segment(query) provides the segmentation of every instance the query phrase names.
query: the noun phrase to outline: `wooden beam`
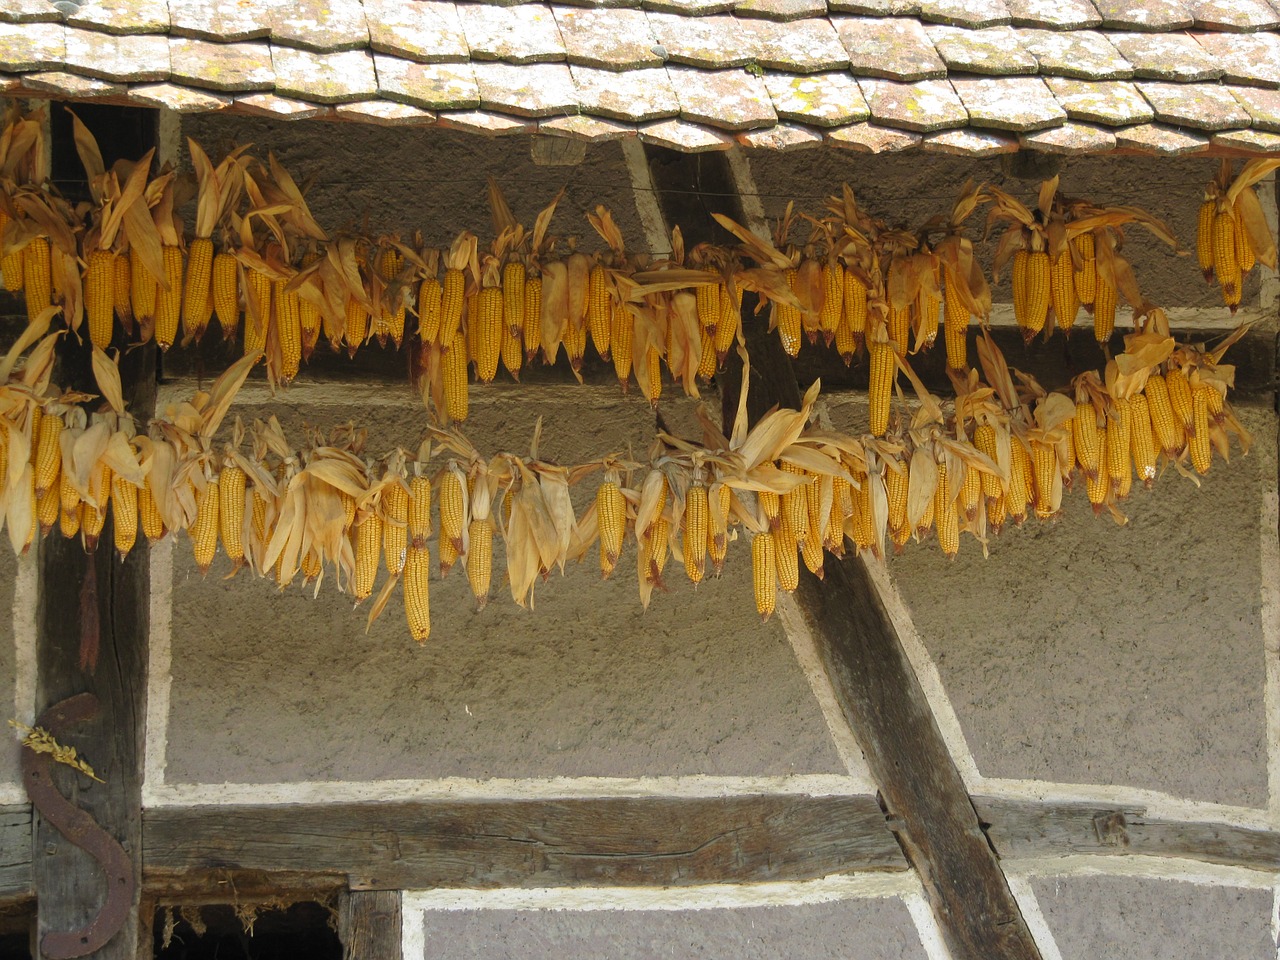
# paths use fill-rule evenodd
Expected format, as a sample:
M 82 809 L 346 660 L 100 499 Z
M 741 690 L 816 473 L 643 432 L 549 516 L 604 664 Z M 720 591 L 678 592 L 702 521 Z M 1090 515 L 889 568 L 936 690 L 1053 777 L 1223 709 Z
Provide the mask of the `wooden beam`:
M 344 948 L 344 960 L 402 960 L 402 908 L 400 891 L 347 891 L 339 898 L 338 921 L 338 932 Z
M 30 804 L 0 806 L 0 902 L 26 899 L 33 895 L 31 872 L 32 850 L 32 818 Z
M 351 889 L 425 889 L 440 886 L 468 888 L 615 885 L 653 886 L 810 880 L 837 873 L 906 869 L 906 862 L 872 797 L 753 796 L 721 798 L 606 798 L 523 801 L 377 803 L 307 806 L 160 808 L 146 812 L 145 858 L 149 871 L 282 870 L 341 877 Z

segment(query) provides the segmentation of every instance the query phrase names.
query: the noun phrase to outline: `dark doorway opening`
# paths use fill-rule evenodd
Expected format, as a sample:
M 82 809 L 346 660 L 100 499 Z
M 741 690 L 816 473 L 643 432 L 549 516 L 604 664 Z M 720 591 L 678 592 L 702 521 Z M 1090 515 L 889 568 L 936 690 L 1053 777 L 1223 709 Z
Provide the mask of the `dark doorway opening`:
M 331 907 L 315 902 L 300 902 L 287 907 L 252 910 L 225 905 L 179 909 L 163 907 L 157 909 L 154 922 L 155 943 L 154 956 L 159 960 L 316 960 L 342 960 L 343 949 L 336 930 L 336 917 Z
M 0 934 L 0 960 L 32 960 L 32 956 L 30 951 L 29 934 L 25 933 Z
M 145 108 L 126 107 L 77 102 L 72 108 L 97 141 L 105 168 L 109 170 L 118 159 L 137 160 L 157 142 L 158 111 Z M 72 115 L 63 104 L 52 102 L 49 106 L 52 147 L 52 178 L 59 191 L 71 201 L 89 200 L 87 178 L 74 144 Z

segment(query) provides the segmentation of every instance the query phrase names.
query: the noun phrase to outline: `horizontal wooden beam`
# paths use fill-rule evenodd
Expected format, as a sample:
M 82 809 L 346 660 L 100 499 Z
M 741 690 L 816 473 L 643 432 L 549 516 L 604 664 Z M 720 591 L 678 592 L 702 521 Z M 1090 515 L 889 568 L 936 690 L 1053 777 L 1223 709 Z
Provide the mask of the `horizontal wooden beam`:
M 32 811 L 29 804 L 0 806 L 0 900 L 24 899 L 33 895 L 31 866 L 32 856 Z
M 536 801 L 379 803 L 312 806 L 163 808 L 146 812 L 143 856 L 149 870 L 259 869 L 345 875 L 350 889 L 465 888 L 619 885 L 659 886 L 804 880 L 860 870 L 903 870 L 907 866 L 875 800 L 869 797 L 752 796 L 724 798 L 606 798 Z

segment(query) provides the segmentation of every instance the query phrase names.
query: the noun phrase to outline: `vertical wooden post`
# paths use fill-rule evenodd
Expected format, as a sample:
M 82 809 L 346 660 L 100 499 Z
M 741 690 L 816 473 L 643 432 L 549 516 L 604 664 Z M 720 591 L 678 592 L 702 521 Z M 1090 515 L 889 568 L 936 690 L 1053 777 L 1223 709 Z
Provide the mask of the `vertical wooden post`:
M 344 891 L 339 901 L 339 935 L 344 947 L 344 960 L 402 960 L 402 910 L 401 893 L 397 890 Z

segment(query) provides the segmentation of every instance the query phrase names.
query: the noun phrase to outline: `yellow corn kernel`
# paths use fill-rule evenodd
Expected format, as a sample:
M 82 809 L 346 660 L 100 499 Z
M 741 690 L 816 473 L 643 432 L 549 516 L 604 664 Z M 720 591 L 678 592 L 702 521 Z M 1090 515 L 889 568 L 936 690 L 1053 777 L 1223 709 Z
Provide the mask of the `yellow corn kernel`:
M 138 529 L 138 487 L 130 481 L 116 474 L 113 478 L 111 499 L 114 545 L 122 561 L 135 545 Z
M 1193 390 L 1193 424 L 1194 432 L 1189 433 L 1188 446 L 1193 466 L 1197 473 L 1202 475 L 1208 472 L 1211 465 L 1212 452 L 1209 429 L 1208 400 L 1207 392 L 1213 389 L 1206 384 L 1200 383 Z
M 348 297 L 345 306 L 345 322 L 344 339 L 346 343 L 349 356 L 353 356 L 359 347 L 363 345 L 368 338 L 369 332 L 369 313 L 366 307 L 358 300 L 353 297 Z
M 541 316 L 542 286 L 542 277 L 526 277 L 525 288 L 524 322 L 522 334 L 525 352 L 526 362 L 532 362 L 541 348 L 542 330 Z M 630 356 L 628 352 L 628 370 Z M 618 361 L 615 357 L 615 368 Z
M 952 558 L 957 554 L 959 546 L 959 527 L 955 501 L 951 496 L 950 486 L 947 480 L 947 468 L 945 463 L 939 463 L 938 468 L 938 480 L 934 495 L 934 516 L 939 545 L 945 556 Z
M 911 329 L 911 306 L 898 307 L 890 304 L 888 319 L 888 336 L 893 343 L 896 351 L 901 355 L 906 355 L 909 349 L 909 344 Z
M 430 569 L 429 548 L 425 545 L 410 547 L 406 556 L 403 573 L 403 596 L 406 618 L 412 638 L 419 644 L 425 643 L 429 637 L 430 631 L 429 587 Z
M 99 348 L 106 349 L 112 338 L 115 307 L 115 259 L 109 251 L 98 249 L 89 253 L 83 281 L 83 290 L 85 309 L 88 320 L 90 341 Z
M 246 273 L 246 305 L 244 329 L 244 355 L 250 355 L 265 350 L 267 333 L 272 317 L 272 280 L 268 275 L 256 269 L 251 268 Z
M 1235 224 L 1235 248 L 1237 263 L 1242 283 L 1245 276 L 1252 270 L 1256 263 L 1256 258 L 1251 241 L 1243 221 L 1243 216 L 1238 202 L 1233 208 L 1233 213 Z
M 739 334 L 741 324 L 740 307 L 728 289 L 724 288 L 722 292 L 720 318 L 716 326 L 713 338 L 713 344 L 719 365 L 723 363 Z
M 1214 238 L 1213 233 L 1216 208 L 1216 202 L 1212 199 L 1205 199 L 1200 206 L 1198 213 L 1196 249 L 1198 262 L 1207 282 L 1213 278 L 1214 270 Z
M 714 337 L 714 330 L 719 321 L 720 313 L 720 294 L 721 284 L 713 283 L 698 284 L 694 289 L 695 297 L 695 309 L 701 329 Z
M 1241 272 L 1236 250 L 1236 218 L 1230 210 L 1220 210 L 1215 215 L 1212 228 L 1212 235 L 1214 262 L 1213 266 L 1215 278 L 1222 289 L 1224 303 L 1234 306 L 1240 302 Z
M 354 541 L 355 568 L 352 582 L 353 596 L 358 603 L 371 595 L 375 584 L 382 538 L 382 520 L 374 513 L 370 512 L 353 527 L 352 537 Z
M 180 320 L 183 286 L 183 251 L 177 246 L 165 245 L 162 250 L 165 279 L 169 289 L 159 289 L 156 296 L 154 337 L 158 347 L 163 351 L 168 349 L 175 342 Z
M 612 313 L 607 271 L 601 263 L 595 263 L 588 276 L 587 309 L 587 321 L 593 345 L 602 359 L 610 360 L 610 342 Z
M 909 478 L 907 467 L 903 463 L 901 471 L 886 467 L 884 476 L 887 504 L 887 525 L 895 544 L 902 545 L 910 535 L 910 525 L 907 518 Z
M 198 342 L 203 333 L 211 312 L 211 291 L 213 252 L 212 240 L 205 237 L 198 237 L 192 240 L 188 251 L 186 276 L 182 304 L 182 317 L 185 334 Z
M 450 541 L 457 553 L 462 553 L 462 535 L 466 511 L 465 492 L 462 473 L 455 468 L 448 468 L 443 473 L 439 482 L 439 507 L 441 523 L 441 537 Z
M 381 501 L 383 521 L 383 551 L 386 568 L 390 576 L 397 576 L 401 571 L 405 562 L 409 505 L 409 494 L 402 483 L 396 482 L 384 488 Z
M 220 325 L 224 339 L 228 341 L 235 339 L 239 322 L 238 265 L 235 256 L 227 251 L 221 251 L 214 256 L 211 269 L 211 294 L 214 310 Z
M 1167 382 L 1162 374 L 1154 373 L 1148 377 L 1145 389 L 1152 423 L 1156 438 L 1167 457 L 1174 458 L 1181 452 L 1185 445 L 1185 426 L 1180 416 L 1174 412 Z
M 487 517 L 482 519 L 473 519 L 469 527 L 469 542 L 466 560 L 466 569 L 469 582 L 478 607 L 482 609 L 487 604 L 491 578 L 493 526 L 493 518 Z
M 463 273 L 457 269 L 451 268 L 446 270 L 443 277 L 439 335 L 441 343 L 452 343 L 460 329 L 465 297 L 465 281 Z
M 606 580 L 610 576 L 620 555 L 624 539 L 626 526 L 626 508 L 625 499 L 617 483 L 612 481 L 606 481 L 598 488 L 596 500 L 599 535 L 600 564 L 602 575 Z
M 1050 301 L 1050 266 L 1048 254 L 1043 251 L 1029 253 L 1026 268 L 1026 328 L 1029 333 L 1034 334 L 1039 333 L 1043 329 Z
M 753 589 L 758 613 L 763 621 L 767 621 L 774 611 L 776 604 L 777 578 L 776 569 L 776 548 L 773 534 L 767 532 L 754 535 L 752 540 Z
M 782 519 L 797 536 L 797 542 L 807 536 L 808 522 L 808 499 L 809 483 L 803 481 L 786 493 L 781 494 L 780 498 Z M 800 467 L 787 461 L 781 461 L 778 466 L 783 472 L 800 477 L 806 477 L 806 472 Z
M 43 496 L 48 490 L 56 488 L 61 471 L 62 459 L 60 440 L 64 425 L 62 417 L 55 413 L 46 413 L 40 420 L 39 429 L 34 450 L 35 458 L 34 487 L 37 499 Z
M 237 568 L 244 561 L 244 548 L 242 531 L 245 508 L 246 476 L 242 468 L 233 463 L 227 463 L 220 472 L 218 480 L 218 493 L 219 503 L 218 518 L 219 532 L 224 551 Z
M 481 290 L 477 301 L 478 315 L 477 343 L 476 354 L 478 378 L 485 383 L 492 382 L 496 374 L 501 353 L 502 341 L 505 334 L 503 314 L 503 293 L 501 287 L 486 287 Z
M 792 592 L 797 588 L 799 580 L 798 544 L 795 533 L 784 520 L 774 534 L 775 550 L 775 564 L 778 587 L 787 592 Z
M 1070 251 L 1064 248 L 1052 266 L 1050 280 L 1050 299 L 1055 314 L 1057 329 L 1067 333 L 1073 328 L 1079 307 L 1079 302 L 1075 289 L 1073 264 Z
M 408 518 L 408 530 L 411 546 L 421 548 L 427 545 L 431 530 L 430 504 L 431 500 L 431 483 L 428 477 L 416 475 L 410 480 Z
M 280 378 L 287 383 L 295 378 L 299 371 L 302 352 L 301 303 L 297 290 L 286 290 L 287 280 L 277 278 L 273 283 L 273 294 L 274 316 L 281 354 Z
M 844 277 L 843 316 L 854 339 L 855 351 L 860 348 L 865 338 L 867 319 L 867 287 L 853 270 L 845 269 Z
M 1076 459 L 1081 469 L 1090 481 L 1096 480 L 1102 451 L 1100 435 L 1095 408 L 1092 403 L 1082 402 L 1076 404 L 1076 413 L 1072 420 L 1072 429 Z
M 51 305 L 53 289 L 51 254 L 48 238 L 42 236 L 38 236 L 31 239 L 22 250 L 23 278 L 23 286 L 28 322 L 33 322 L 40 312 Z
M 624 390 L 626 390 L 632 367 L 634 317 L 630 310 L 619 301 L 614 307 L 611 328 L 611 356 L 616 375 Z
M 1149 402 L 1145 394 L 1140 393 L 1130 399 L 1130 442 L 1131 456 L 1137 477 L 1148 489 L 1153 484 L 1157 474 L 1156 470 L 1159 447 L 1156 442 L 1150 413 Z
M 716 492 L 714 496 L 709 495 L 709 521 L 708 554 L 712 562 L 714 575 L 720 576 L 727 551 L 729 517 L 732 500 L 732 488 L 721 482 L 715 488 Z
M 144 329 L 148 328 L 154 319 L 158 290 L 158 283 L 156 278 L 147 268 L 136 247 L 131 247 L 129 255 L 131 278 L 131 304 L 134 317 Z
M 219 529 L 220 501 L 218 486 L 216 481 L 209 481 L 197 496 L 197 516 L 189 531 L 193 547 L 193 555 L 198 568 L 203 575 L 207 573 L 216 553 Z
M 1080 267 L 1073 276 L 1077 297 L 1082 304 L 1091 305 L 1095 301 L 1097 286 L 1097 271 L 1095 255 L 1095 241 L 1092 232 L 1076 236 L 1073 242 L 1080 257 Z
M 1030 455 L 1022 440 L 1016 436 L 1011 438 L 1010 480 L 1006 498 L 1008 512 L 1019 526 L 1026 518 L 1027 506 L 1031 500 L 1034 482 Z
M 821 276 L 824 299 L 819 315 L 819 325 L 829 344 L 834 336 L 843 314 L 843 302 L 845 286 L 844 279 L 844 269 L 839 261 L 833 260 L 823 264 Z
M 59 480 L 59 502 L 61 512 L 75 514 L 81 499 L 79 492 L 72 483 L 70 475 L 66 471 L 62 471 Z M 0 456 L 0 482 L 3 482 L 4 474 L 4 458 Z
M 870 431 L 874 436 L 884 436 L 888 426 L 894 377 L 896 366 L 892 346 L 888 343 L 874 340 L 869 344 L 870 366 L 870 376 L 868 392 Z
M 14 293 L 21 291 L 23 287 L 23 254 L 19 251 L 0 255 L 0 283 L 7 292 Z M 4 249 L 3 234 L 11 219 L 4 212 L 0 210 L 0 252 Z
M 1106 502 L 1111 491 L 1111 482 L 1108 470 L 1109 457 L 1105 454 L 1109 448 L 1108 435 L 1110 431 L 1110 422 L 1099 429 L 1099 439 L 1103 452 L 1099 459 L 1099 468 L 1096 478 L 1087 478 L 1087 495 L 1096 512 L 1100 511 L 1102 505 Z
M 1054 481 L 1059 469 L 1055 447 L 1038 441 L 1032 441 L 1032 457 L 1034 488 L 1033 504 L 1036 515 L 1039 519 L 1047 519 L 1053 516 L 1055 512 L 1052 503 L 1052 494 Z
M 773 323 L 776 327 L 785 352 L 792 357 L 796 356 L 800 348 L 802 325 L 801 311 L 798 307 L 776 301 L 773 305 Z M 786 268 L 785 279 L 789 289 L 794 290 L 797 272 L 794 268 Z
M 112 286 L 113 312 L 127 328 L 131 328 L 133 320 L 131 301 L 131 271 L 128 256 L 121 254 L 112 254 Z
M 948 368 L 962 370 L 967 368 L 967 332 L 971 318 L 970 312 L 958 290 L 959 283 L 950 268 L 946 268 L 944 279 L 944 338 Z
M 161 539 L 165 533 L 163 521 L 157 505 L 148 479 L 139 489 L 138 496 L 138 510 L 143 533 L 150 543 L 154 543 Z
M 444 350 L 441 365 L 445 403 L 445 413 L 449 421 L 460 422 L 467 418 L 469 402 L 468 393 L 466 335 L 460 332 L 453 339 L 451 345 Z
M 685 500 L 683 548 L 686 574 L 696 586 L 704 577 L 709 525 L 709 505 L 707 488 L 701 484 L 697 484 L 689 489 Z
M 60 508 L 58 491 L 56 487 L 49 489 L 44 495 L 37 498 L 36 511 L 37 523 L 41 537 L 47 536 L 59 518 Z
M 434 343 L 438 341 L 441 323 L 442 287 L 437 277 L 433 275 L 423 279 L 419 286 L 418 306 L 419 322 L 419 335 L 422 343 Z

